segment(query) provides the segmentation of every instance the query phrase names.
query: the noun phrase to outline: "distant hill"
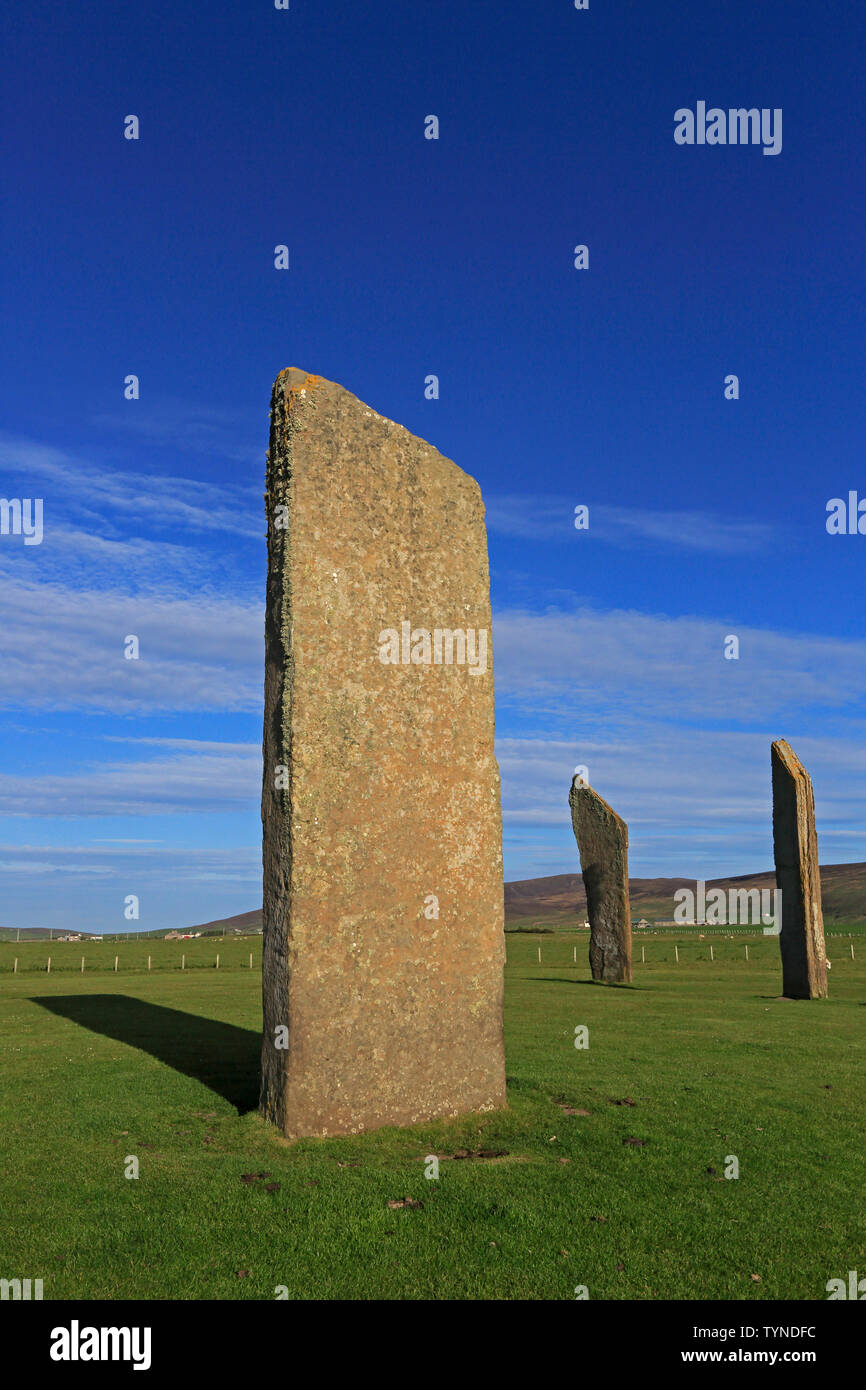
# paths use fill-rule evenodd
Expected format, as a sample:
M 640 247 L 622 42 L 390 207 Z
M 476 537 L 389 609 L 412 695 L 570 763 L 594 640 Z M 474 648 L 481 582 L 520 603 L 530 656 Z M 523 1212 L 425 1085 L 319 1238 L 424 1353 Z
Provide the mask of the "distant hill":
M 219 919 L 192 927 L 178 929 L 193 932 L 200 932 L 204 935 L 229 934 L 236 931 L 240 934 L 250 934 L 260 931 L 262 927 L 262 911 L 260 907 L 247 912 L 224 919 Z
M 505 883 L 505 915 L 507 924 L 519 925 L 523 921 L 554 924 L 584 919 L 587 906 L 582 877 L 579 873 Z M 823 910 L 826 921 L 866 920 L 866 863 L 821 866 Z M 675 906 L 674 895 L 679 888 L 695 888 L 695 879 L 677 878 L 630 879 L 630 898 L 633 918 L 645 917 L 650 921 L 672 918 Z M 771 870 L 763 873 L 707 880 L 707 889 L 720 888 L 727 892 L 729 888 L 775 888 L 775 873 Z
M 58 940 L 62 937 L 70 934 L 80 937 L 84 942 L 99 938 L 101 934 L 74 931 L 68 932 L 59 929 L 39 928 L 28 928 L 0 927 L 0 941 L 14 941 L 20 938 L 21 943 L 53 939 Z
M 167 927 L 148 932 L 129 932 L 131 939 L 163 938 L 169 930 L 194 933 L 199 932 L 204 936 L 214 935 L 251 934 L 261 930 L 262 913 L 260 908 L 224 919 L 219 919 L 203 924 L 173 928 Z M 15 941 L 19 936 L 22 943 L 53 939 L 57 941 L 67 934 L 54 928 L 52 932 L 47 928 L 20 928 L 20 934 L 17 928 L 0 927 L 0 941 Z M 116 932 L 107 931 L 103 933 L 81 932 L 69 933 L 81 937 L 83 941 L 99 940 L 104 936 L 108 938 L 123 937 L 128 934 L 123 930 Z
M 564 874 L 555 876 L 506 883 L 504 887 L 506 924 L 513 927 L 523 924 L 554 925 L 584 921 L 586 902 L 581 874 Z M 829 922 L 866 921 L 866 863 L 821 866 L 821 875 L 824 918 Z M 674 895 L 679 888 L 694 888 L 695 880 L 684 878 L 630 879 L 630 896 L 633 919 L 644 917 L 651 922 L 673 918 Z M 178 930 L 214 935 L 249 934 L 261 931 L 262 909 L 257 908 L 247 912 Z M 775 888 L 775 873 L 770 870 L 763 873 L 708 880 L 706 888 Z M 20 941 L 49 940 L 48 928 L 21 928 Z M 17 928 L 0 928 L 0 940 L 16 940 Z M 167 929 L 149 933 L 131 933 L 132 937 L 165 935 Z M 79 933 L 86 941 L 103 934 Z

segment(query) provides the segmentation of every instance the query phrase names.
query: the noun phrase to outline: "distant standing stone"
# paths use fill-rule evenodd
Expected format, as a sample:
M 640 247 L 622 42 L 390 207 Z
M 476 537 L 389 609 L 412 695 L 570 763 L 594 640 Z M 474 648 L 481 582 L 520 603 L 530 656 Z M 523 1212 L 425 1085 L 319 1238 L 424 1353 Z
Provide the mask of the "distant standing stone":
M 503 991 L 504 939 L 500 785 L 495 753 L 489 576 L 483 501 L 477 482 L 432 447 L 331 381 L 291 368 L 279 374 L 273 390 L 267 482 L 268 553 L 263 798 L 263 1037 L 261 1109 L 288 1137 L 345 1134 L 385 1125 L 403 1125 L 504 1106 Z
M 771 747 L 773 810 L 773 833 L 777 888 L 782 895 L 782 923 L 780 935 L 784 996 L 795 999 L 826 998 L 828 993 L 827 972 L 813 790 L 810 777 L 787 742 L 779 739 Z
M 628 875 L 628 829 L 626 824 L 596 792 L 576 778 L 571 787 L 569 801 L 586 894 L 590 928 L 590 963 L 593 980 L 614 983 L 632 982 L 631 928 Z

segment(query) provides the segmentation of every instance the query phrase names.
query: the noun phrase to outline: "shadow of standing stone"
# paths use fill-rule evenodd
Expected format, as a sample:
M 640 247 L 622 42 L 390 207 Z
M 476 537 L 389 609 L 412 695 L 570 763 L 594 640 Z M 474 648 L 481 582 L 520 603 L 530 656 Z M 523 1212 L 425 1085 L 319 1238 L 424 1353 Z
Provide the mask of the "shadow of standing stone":
M 612 983 L 632 982 L 631 929 L 628 876 L 628 826 L 595 791 L 575 778 L 569 796 L 573 828 L 579 852 L 590 925 L 590 963 L 593 980 Z
M 774 850 L 777 888 L 782 894 L 782 924 L 779 938 L 783 973 L 783 996 L 795 999 L 826 998 L 828 993 L 826 959 L 813 790 L 810 777 L 787 742 L 779 739 L 771 746 Z

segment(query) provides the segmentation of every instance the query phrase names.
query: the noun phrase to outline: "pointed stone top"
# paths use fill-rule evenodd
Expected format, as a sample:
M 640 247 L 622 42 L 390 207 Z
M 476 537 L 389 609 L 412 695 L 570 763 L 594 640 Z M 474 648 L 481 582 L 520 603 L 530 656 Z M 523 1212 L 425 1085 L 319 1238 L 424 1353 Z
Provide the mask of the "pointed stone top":
M 373 410 L 343 386 L 320 375 L 308 373 L 296 367 L 288 367 L 279 373 L 274 383 L 273 394 L 282 391 L 287 395 L 290 408 L 298 403 L 313 401 L 317 396 L 332 400 L 339 396 L 346 397 L 360 405 L 368 416 L 404 433 L 409 434 L 405 427 Z
M 279 389 L 288 392 L 289 396 L 293 398 L 299 396 L 302 391 L 312 393 L 320 383 L 326 380 L 318 375 L 308 373 L 296 367 L 288 367 L 279 373 L 274 383 L 274 393 Z M 334 383 L 325 383 L 330 386 Z
M 579 801 L 583 801 L 585 807 L 593 806 L 596 810 L 612 817 L 615 821 L 624 827 L 625 823 L 608 803 L 588 784 L 580 781 L 575 777 L 572 782 L 569 797 L 569 803 L 574 814 L 577 810 Z
M 279 372 L 275 382 L 275 386 L 280 385 L 287 386 L 291 389 L 297 389 L 306 386 L 313 386 L 317 383 L 321 382 L 328 385 L 337 385 L 337 383 L 331 383 L 318 374 L 313 374 L 291 365 Z
M 272 393 L 272 415 L 276 402 L 282 398 L 290 414 L 304 415 L 307 407 L 312 406 L 321 414 L 335 413 L 343 423 L 351 420 L 373 429 L 385 427 L 382 433 L 386 441 L 397 443 L 417 441 L 436 454 L 427 462 L 434 467 L 438 463 L 460 475 L 475 492 L 480 502 L 480 487 L 475 479 L 424 439 L 411 433 L 406 427 L 376 411 L 342 385 L 317 374 L 312 374 L 293 366 L 281 370 L 275 380 Z
M 771 758 L 779 763 L 789 775 L 795 778 L 804 776 L 808 781 L 809 775 L 797 756 L 786 740 L 781 739 L 773 742 L 771 746 Z
M 296 367 L 288 367 L 279 373 L 274 384 L 274 393 L 280 390 L 288 394 L 290 405 L 301 399 L 312 399 L 317 395 L 328 397 L 341 395 L 357 402 L 365 409 L 369 416 L 408 433 L 403 426 L 374 411 L 351 392 L 341 385 L 317 374 L 312 374 Z

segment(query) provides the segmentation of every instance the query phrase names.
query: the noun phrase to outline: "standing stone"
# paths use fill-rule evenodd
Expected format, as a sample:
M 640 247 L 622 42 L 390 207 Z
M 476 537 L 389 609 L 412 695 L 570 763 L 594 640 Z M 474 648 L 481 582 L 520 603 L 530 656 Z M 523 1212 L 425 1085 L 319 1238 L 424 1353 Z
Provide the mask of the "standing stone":
M 796 999 L 824 998 L 828 995 L 827 972 L 813 791 L 810 777 L 787 742 L 779 739 L 771 746 L 774 850 L 777 889 L 781 891 L 782 915 L 780 941 L 783 975 L 783 996 Z
M 378 1126 L 408 1124 L 506 1104 L 502 1012 L 505 949 L 499 775 L 495 756 L 489 579 L 484 511 L 478 483 L 428 445 L 330 381 L 291 368 L 278 375 L 273 391 L 267 477 L 268 554 L 263 799 L 264 903 L 262 1112 L 290 1137 L 352 1133 Z
M 632 943 L 628 872 L 628 829 L 626 824 L 595 791 L 575 778 L 569 796 L 573 828 L 578 847 L 586 895 L 590 930 L 590 963 L 593 980 L 614 983 L 632 982 L 631 953 Z

